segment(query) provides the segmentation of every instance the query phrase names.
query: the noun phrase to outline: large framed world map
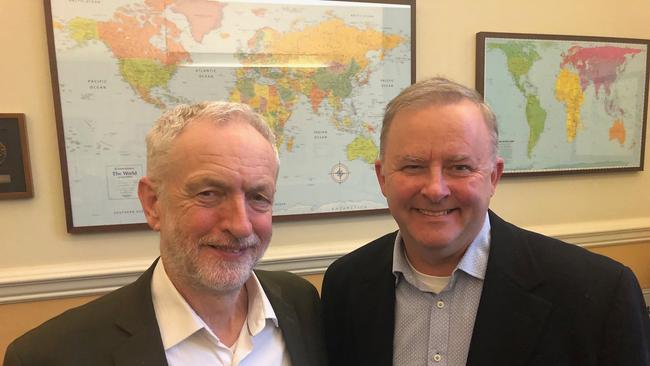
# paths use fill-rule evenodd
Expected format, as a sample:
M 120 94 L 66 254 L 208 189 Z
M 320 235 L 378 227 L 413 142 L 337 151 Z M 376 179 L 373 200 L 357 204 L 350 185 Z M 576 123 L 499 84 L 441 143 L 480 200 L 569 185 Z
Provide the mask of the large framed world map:
M 496 114 L 499 125 L 499 154 L 505 159 L 505 175 L 530 175 L 643 170 L 643 164 L 648 94 L 648 48 L 650 44 L 649 40 L 596 37 L 482 32 L 477 34 L 477 70 L 476 85 Z
M 274 219 L 290 219 L 347 213 L 384 212 L 387 206 L 376 182 L 373 163 L 377 159 L 382 116 L 386 103 L 415 80 L 415 0 L 371 1 L 345 1 L 281 0 L 277 1 L 151 0 L 44 0 L 66 209 L 68 232 L 79 232 L 142 228 L 147 226 L 137 196 L 137 182 L 146 172 L 145 134 L 163 111 L 178 104 L 210 100 L 225 100 L 247 103 L 263 116 L 276 133 L 281 165 L 274 207 Z

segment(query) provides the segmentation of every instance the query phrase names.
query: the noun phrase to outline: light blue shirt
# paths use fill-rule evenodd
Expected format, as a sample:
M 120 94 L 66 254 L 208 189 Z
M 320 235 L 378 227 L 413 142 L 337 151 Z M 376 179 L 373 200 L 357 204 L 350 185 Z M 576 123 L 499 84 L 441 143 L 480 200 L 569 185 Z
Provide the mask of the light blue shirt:
M 423 365 L 442 366 L 466 365 L 468 353 L 486 271 L 490 245 L 490 222 L 486 213 L 484 224 L 480 232 L 470 245 L 453 272 L 447 286 L 437 295 L 421 285 L 404 254 L 401 235 L 397 235 L 394 247 L 393 260 L 393 273 L 396 279 L 396 295 L 393 364 L 401 366 L 419 366 Z

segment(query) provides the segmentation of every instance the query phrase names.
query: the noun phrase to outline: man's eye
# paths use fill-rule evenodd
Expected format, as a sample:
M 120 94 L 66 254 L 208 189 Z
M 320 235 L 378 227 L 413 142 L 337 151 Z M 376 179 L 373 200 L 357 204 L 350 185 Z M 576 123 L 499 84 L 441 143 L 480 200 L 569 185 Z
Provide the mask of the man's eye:
M 271 208 L 273 203 L 271 199 L 265 195 L 261 194 L 252 194 L 250 197 L 250 203 L 253 208 L 260 211 L 267 211 Z
M 254 194 L 252 197 L 253 201 L 271 203 L 271 201 L 267 196 L 260 194 Z
M 422 166 L 420 165 L 406 165 L 402 167 L 402 170 L 409 172 L 413 172 L 422 169 Z
M 460 175 L 465 175 L 470 173 L 474 170 L 471 166 L 459 164 L 460 165 L 453 165 L 450 170 L 452 175 L 453 174 Z
M 220 195 L 221 194 L 217 191 L 211 190 L 204 190 L 206 191 L 201 191 L 197 194 L 197 198 L 202 201 L 208 202 L 212 202 L 218 199 Z

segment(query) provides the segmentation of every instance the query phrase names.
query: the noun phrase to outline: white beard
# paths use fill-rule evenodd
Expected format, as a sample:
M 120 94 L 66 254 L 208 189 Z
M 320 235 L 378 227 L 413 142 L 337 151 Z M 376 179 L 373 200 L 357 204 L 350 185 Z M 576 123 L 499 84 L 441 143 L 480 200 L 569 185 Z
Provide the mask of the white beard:
M 256 234 L 241 239 L 233 238 L 202 237 L 196 242 L 192 242 L 180 229 L 175 227 L 169 239 L 166 243 L 161 244 L 161 254 L 166 269 L 170 277 L 181 277 L 182 281 L 195 288 L 207 289 L 218 293 L 238 291 L 250 277 L 252 270 L 264 253 L 264 246 Z M 222 246 L 233 249 L 248 248 L 239 261 L 219 261 L 211 260 L 209 256 L 201 256 L 201 250 L 211 250 L 208 245 L 218 247 Z

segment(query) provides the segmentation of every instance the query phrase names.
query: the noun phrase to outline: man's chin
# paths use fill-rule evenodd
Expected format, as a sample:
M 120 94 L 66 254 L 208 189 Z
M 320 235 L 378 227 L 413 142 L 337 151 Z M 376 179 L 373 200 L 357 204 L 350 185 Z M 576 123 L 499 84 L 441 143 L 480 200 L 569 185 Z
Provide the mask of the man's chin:
M 441 233 L 437 233 L 439 234 L 434 236 L 430 235 L 416 235 L 412 237 L 415 244 L 419 247 L 423 249 L 438 250 L 444 250 L 454 246 L 454 242 L 458 241 L 458 236 L 456 235 Z
M 199 271 L 198 276 L 198 282 L 204 287 L 213 291 L 222 292 L 227 292 L 238 291 L 249 279 L 252 273 L 252 266 L 247 266 L 239 264 L 236 268 L 222 268 L 216 269 L 212 267 L 210 272 L 204 271 Z

